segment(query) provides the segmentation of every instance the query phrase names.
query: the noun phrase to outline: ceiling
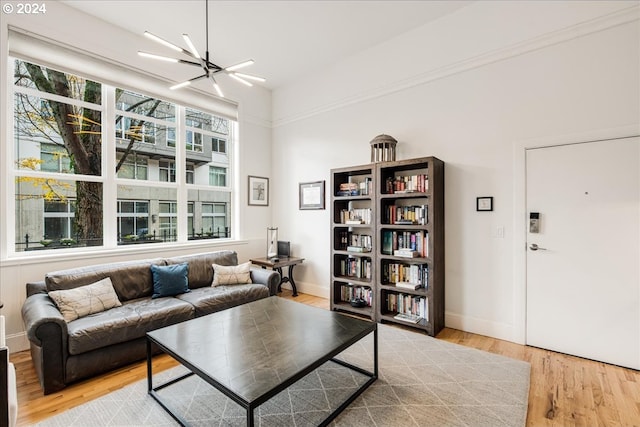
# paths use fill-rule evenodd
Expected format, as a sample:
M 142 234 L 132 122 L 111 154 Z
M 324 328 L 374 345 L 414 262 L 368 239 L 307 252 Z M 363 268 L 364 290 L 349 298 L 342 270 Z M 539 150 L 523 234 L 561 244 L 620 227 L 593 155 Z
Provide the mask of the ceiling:
M 266 77 L 267 82 L 260 84 L 271 89 L 286 85 L 307 74 L 331 65 L 349 56 L 439 18 L 467 5 L 470 1 L 364 1 L 293 1 L 248 0 L 244 1 L 209 1 L 209 51 L 213 62 L 224 67 L 252 58 L 257 63 L 242 71 Z M 63 3 L 129 31 L 140 35 L 146 30 L 187 49 L 181 34 L 188 33 L 199 52 L 204 54 L 206 42 L 205 0 L 163 0 L 159 1 L 141 0 L 65 0 Z M 154 53 L 169 56 L 174 52 L 159 44 Z M 138 51 L 138 46 L 129 46 L 133 50 Z

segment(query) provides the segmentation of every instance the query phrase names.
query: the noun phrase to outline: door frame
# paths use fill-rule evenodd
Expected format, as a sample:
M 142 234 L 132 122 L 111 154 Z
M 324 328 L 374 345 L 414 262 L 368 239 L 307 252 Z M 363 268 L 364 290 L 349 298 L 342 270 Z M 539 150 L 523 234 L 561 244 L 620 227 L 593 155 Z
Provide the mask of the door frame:
M 513 299 L 513 332 L 512 341 L 519 344 L 526 344 L 527 270 L 526 258 L 527 242 L 526 181 L 526 153 L 528 149 L 551 147 L 601 141 L 624 138 L 640 137 L 640 123 L 637 124 L 607 129 L 596 130 L 580 133 L 528 139 L 513 141 L 513 163 L 514 167 L 513 184 L 513 198 L 514 202 L 513 211 L 513 280 L 514 284 Z

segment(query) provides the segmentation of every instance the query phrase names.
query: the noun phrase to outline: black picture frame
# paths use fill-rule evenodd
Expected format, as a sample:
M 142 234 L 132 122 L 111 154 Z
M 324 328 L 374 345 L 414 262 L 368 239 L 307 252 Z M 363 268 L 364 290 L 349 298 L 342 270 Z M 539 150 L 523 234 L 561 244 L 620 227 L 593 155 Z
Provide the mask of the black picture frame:
M 319 181 L 299 183 L 299 210 L 310 210 L 325 209 L 325 180 Z
M 484 212 L 493 211 L 493 197 L 489 196 L 484 196 L 482 197 L 477 197 L 476 200 L 476 211 L 480 212 Z

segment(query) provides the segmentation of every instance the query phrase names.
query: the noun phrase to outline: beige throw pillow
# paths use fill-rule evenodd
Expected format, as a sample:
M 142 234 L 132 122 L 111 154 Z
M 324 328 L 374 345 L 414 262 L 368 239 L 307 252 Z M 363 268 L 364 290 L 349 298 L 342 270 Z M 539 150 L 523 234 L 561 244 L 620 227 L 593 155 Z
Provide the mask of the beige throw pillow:
M 65 290 L 50 291 L 49 295 L 53 300 L 62 314 L 66 322 L 70 322 L 79 318 L 92 314 L 101 312 L 114 307 L 118 307 L 122 305 L 117 296 L 112 284 L 111 279 L 108 277 L 92 284 L 71 289 Z
M 212 264 L 214 272 L 212 286 L 252 283 L 250 275 L 250 261 L 236 266 L 224 266 L 216 264 Z

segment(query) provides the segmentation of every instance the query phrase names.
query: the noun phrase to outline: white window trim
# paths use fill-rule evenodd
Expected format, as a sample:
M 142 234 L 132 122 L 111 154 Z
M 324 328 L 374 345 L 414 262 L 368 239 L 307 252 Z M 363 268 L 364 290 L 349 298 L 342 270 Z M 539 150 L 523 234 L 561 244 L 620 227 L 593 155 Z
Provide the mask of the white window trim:
M 234 117 L 212 110 L 210 105 L 204 108 L 196 103 L 178 101 L 175 126 L 176 140 L 176 183 L 120 178 L 114 173 L 107 173 L 99 176 L 65 173 L 42 172 L 29 170 L 17 170 L 12 163 L 14 156 L 14 143 L 6 144 L 5 149 L 7 154 L 5 166 L 8 174 L 7 194 L 13 194 L 15 179 L 20 176 L 45 177 L 67 181 L 80 181 L 99 182 L 103 184 L 103 209 L 104 233 L 102 246 L 77 248 L 59 249 L 37 253 L 17 252 L 15 246 L 15 233 L 6 233 L 1 261 L 28 259 L 54 259 L 64 256 L 69 259 L 77 254 L 79 258 L 91 257 L 90 253 L 123 253 L 131 249 L 118 245 L 117 187 L 121 185 L 147 187 L 151 184 L 155 187 L 177 188 L 177 205 L 186 207 L 178 209 L 178 241 L 164 244 L 154 244 L 154 249 L 160 252 L 177 243 L 186 245 L 187 247 L 205 245 L 211 246 L 211 242 L 200 243 L 188 240 L 187 219 L 188 215 L 186 206 L 189 189 L 232 193 L 232 187 L 227 174 L 227 187 L 187 184 L 185 168 L 183 164 L 186 157 L 186 132 L 184 132 L 184 116 L 186 108 L 194 108 L 229 119 L 229 134 L 223 136 L 227 142 L 227 149 L 237 149 L 236 144 L 231 142 L 238 125 L 236 120 L 237 106 L 234 105 Z M 17 92 L 100 111 L 102 118 L 102 170 L 106 172 L 109 165 L 116 165 L 116 151 L 108 148 L 115 146 L 115 119 L 117 115 L 138 116 L 144 120 L 167 126 L 168 121 L 116 110 L 115 103 L 115 88 L 126 88 L 124 84 L 111 85 L 112 78 L 104 80 L 81 70 L 73 70 L 45 60 L 35 59 L 28 55 L 12 54 L 9 60 L 8 75 L 12 77 L 14 64 L 12 57 L 50 67 L 72 74 L 77 74 L 89 79 L 101 82 L 103 105 L 98 105 L 37 91 L 30 88 L 18 87 L 11 84 L 6 99 L 12 103 Z M 229 238 L 218 240 L 214 246 L 222 246 L 238 242 L 234 240 L 234 231 L 232 227 Z M 13 107 L 7 110 L 8 129 L 13 129 L 14 122 Z M 152 96 L 175 103 L 175 98 L 148 92 L 148 96 Z M 199 133 L 214 135 L 219 138 L 221 134 L 196 128 L 192 128 Z M 9 198 L 7 205 L 10 211 L 15 212 L 15 198 Z M 230 163 L 224 166 L 229 170 L 239 171 L 237 164 Z M 230 199 L 232 204 L 241 202 L 238 194 Z M 239 225 L 238 218 L 233 217 L 229 223 Z M 6 140 L 13 140 L 13 131 L 6 131 L 12 136 Z

